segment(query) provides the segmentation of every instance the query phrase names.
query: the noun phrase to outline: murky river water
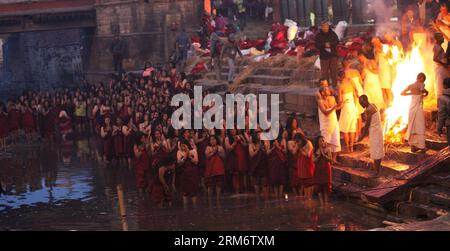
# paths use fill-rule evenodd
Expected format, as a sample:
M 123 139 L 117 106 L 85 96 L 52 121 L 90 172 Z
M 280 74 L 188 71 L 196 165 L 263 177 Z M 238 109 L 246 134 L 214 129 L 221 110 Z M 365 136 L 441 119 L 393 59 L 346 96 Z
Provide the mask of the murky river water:
M 334 197 L 330 208 L 321 208 L 315 200 L 309 202 L 289 194 L 289 200 L 277 201 L 262 201 L 251 195 L 230 196 L 226 194 L 222 200 L 209 203 L 202 197 L 198 206 L 185 208 L 179 203 L 181 199 L 177 197 L 172 208 L 157 208 L 148 201 L 138 196 L 134 181 L 134 171 L 122 166 L 105 166 L 96 162 L 91 156 L 93 142 L 86 140 L 55 146 L 33 146 L 17 148 L 14 155 L 3 154 L 0 158 L 0 180 L 6 194 L 0 195 L 0 230 L 328 230 L 332 229 L 349 230 L 364 230 L 382 226 L 381 219 L 366 213 L 364 208 Z

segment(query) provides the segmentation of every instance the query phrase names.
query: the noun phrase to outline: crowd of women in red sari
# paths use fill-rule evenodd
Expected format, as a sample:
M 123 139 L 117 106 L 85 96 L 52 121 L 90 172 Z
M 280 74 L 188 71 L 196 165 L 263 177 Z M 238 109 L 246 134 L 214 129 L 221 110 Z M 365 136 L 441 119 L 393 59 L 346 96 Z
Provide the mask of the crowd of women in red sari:
M 148 196 L 154 203 L 161 205 L 171 202 L 174 194 L 180 194 L 185 203 L 196 203 L 199 195 L 204 194 L 210 199 L 214 197 L 220 199 L 223 193 L 256 193 L 258 197 L 282 199 L 289 190 L 311 200 L 314 190 L 319 191 L 321 200 L 326 202 L 331 186 L 331 154 L 322 138 L 318 138 L 315 147 L 305 136 L 294 115 L 289 118 L 284 129 L 280 131 L 278 140 L 264 141 L 260 139 L 261 130 L 175 130 L 171 125 L 171 113 L 176 108 L 170 106 L 171 97 L 178 93 L 185 93 L 193 97 L 192 85 L 184 74 L 178 74 L 174 68 L 156 69 L 150 67 L 152 73 L 146 77 L 128 75 L 112 78 L 110 82 L 93 85 L 86 84 L 75 90 L 66 89 L 46 92 L 28 91 L 15 100 L 9 99 L 6 105 L 0 102 L 0 135 L 2 151 L 11 150 L 18 144 L 40 141 L 48 144 L 58 141 L 68 141 L 83 133 L 90 132 L 91 137 L 96 137 L 97 146 L 96 157 L 106 168 L 118 165 L 127 165 L 136 172 L 136 185 L 143 196 Z

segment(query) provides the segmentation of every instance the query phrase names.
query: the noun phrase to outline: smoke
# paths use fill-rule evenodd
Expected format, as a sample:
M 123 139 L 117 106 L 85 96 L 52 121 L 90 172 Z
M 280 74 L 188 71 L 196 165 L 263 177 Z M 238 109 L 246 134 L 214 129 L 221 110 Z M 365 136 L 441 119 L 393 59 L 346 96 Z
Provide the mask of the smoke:
M 391 32 L 393 28 L 385 24 L 389 23 L 393 13 L 393 8 L 395 7 L 391 4 L 392 5 L 386 5 L 386 2 L 390 2 L 392 1 L 380 0 L 370 0 L 372 1 L 368 1 L 368 6 L 369 12 L 373 12 L 372 13 L 376 19 L 376 33 L 377 35 L 381 35 L 387 32 Z

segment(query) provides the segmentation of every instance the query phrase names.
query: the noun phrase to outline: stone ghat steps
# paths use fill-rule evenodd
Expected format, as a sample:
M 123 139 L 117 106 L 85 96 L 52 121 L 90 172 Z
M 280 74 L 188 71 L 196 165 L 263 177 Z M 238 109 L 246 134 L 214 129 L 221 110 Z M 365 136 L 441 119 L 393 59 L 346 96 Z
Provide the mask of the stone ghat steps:
M 408 147 L 400 147 L 387 151 L 385 159 L 382 162 L 382 167 L 380 177 L 374 177 L 374 170 L 372 170 L 373 162 L 369 156 L 368 145 L 364 143 L 354 145 L 357 152 L 352 153 L 340 154 L 338 157 L 339 165 L 333 165 L 333 184 L 336 190 L 345 195 L 357 198 L 363 199 L 362 194 L 366 191 L 377 188 L 381 184 L 394 180 L 402 175 L 406 171 L 413 167 L 420 161 L 437 153 L 437 150 L 430 149 L 426 154 L 411 153 Z M 443 178 L 435 177 L 439 180 L 443 180 Z M 442 145 L 436 145 L 438 149 Z
M 450 190 L 449 188 L 433 184 L 430 185 L 416 188 L 411 191 L 411 200 L 414 202 L 427 205 L 431 205 L 435 207 L 440 208 L 447 210 L 450 210 Z
M 369 188 L 375 187 L 382 183 L 387 181 L 388 177 L 384 176 L 376 178 L 372 176 L 376 173 L 374 171 L 368 168 L 361 168 L 347 167 L 339 165 L 339 166 L 335 165 L 333 168 L 333 180 L 344 183 L 350 183 Z
M 405 201 L 407 202 L 401 202 L 396 205 L 396 212 L 397 216 L 401 216 L 403 218 L 410 219 L 418 221 L 430 220 L 448 214 L 448 211 L 439 207 L 436 207 L 432 205 L 423 204 L 415 202 Z

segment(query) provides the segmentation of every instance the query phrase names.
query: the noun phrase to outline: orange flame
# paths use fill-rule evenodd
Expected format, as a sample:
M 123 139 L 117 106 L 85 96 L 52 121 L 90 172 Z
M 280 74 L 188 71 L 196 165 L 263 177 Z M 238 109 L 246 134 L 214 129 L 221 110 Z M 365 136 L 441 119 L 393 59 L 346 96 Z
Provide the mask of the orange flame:
M 402 144 L 404 141 L 404 134 L 408 126 L 409 108 L 411 101 L 411 96 L 402 96 L 401 93 L 405 88 L 416 81 L 417 74 L 421 72 L 425 73 L 427 77 L 426 84 L 427 91 L 434 90 L 434 68 L 432 51 L 433 45 L 427 42 L 427 34 L 423 33 L 417 33 L 413 35 L 414 41 L 411 51 L 403 52 L 398 46 L 392 45 L 383 45 L 383 52 L 390 52 L 390 58 L 389 63 L 394 67 L 394 76 L 392 86 L 393 100 L 390 107 L 385 110 L 384 127 L 384 139 L 386 143 L 395 144 Z M 430 99 L 425 100 L 430 108 L 433 99 L 430 96 Z

